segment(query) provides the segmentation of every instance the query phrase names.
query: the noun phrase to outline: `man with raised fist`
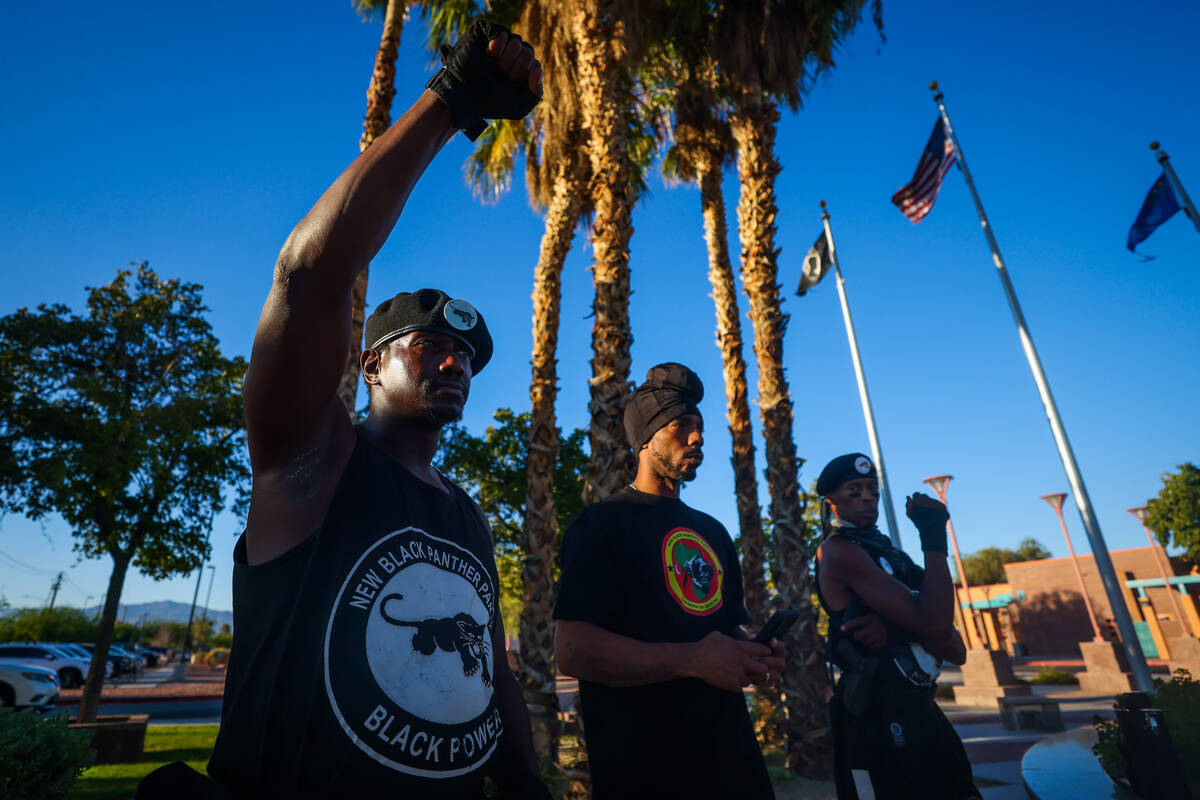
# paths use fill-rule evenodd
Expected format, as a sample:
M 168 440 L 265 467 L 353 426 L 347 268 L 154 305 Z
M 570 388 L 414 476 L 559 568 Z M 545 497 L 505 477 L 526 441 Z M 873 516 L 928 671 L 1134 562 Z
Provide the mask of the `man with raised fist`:
M 817 550 L 818 597 L 829 618 L 827 657 L 841 672 L 829 705 L 834 743 L 834 768 L 838 800 L 856 800 L 867 797 L 888 800 L 980 800 L 963 744 L 935 701 L 936 680 L 943 660 L 962 665 L 966 650 L 953 625 L 955 591 L 947 563 L 947 509 L 942 503 L 917 491 L 907 499 L 906 512 L 918 531 L 924 569 L 876 528 L 880 495 L 877 469 L 863 453 L 849 453 L 831 460 L 819 475 L 815 491 L 822 497 L 823 539 Z
M 476 504 L 431 466 L 442 427 L 460 417 L 473 378 L 486 366 L 494 346 L 483 317 L 470 302 L 431 288 L 401 293 L 377 306 L 365 326 L 366 342 L 359 361 L 371 400 L 367 421 L 353 425 L 337 393 L 350 341 L 351 286 L 392 232 L 410 192 L 433 158 L 458 129 L 475 138 L 492 118 L 524 118 L 539 100 L 542 70 L 529 45 L 499 26 L 478 20 L 453 47 L 442 47 L 443 67 L 404 115 L 349 166 L 292 232 L 282 249 L 257 330 L 243 392 L 253 481 L 248 524 L 234 551 L 234 637 L 219 734 L 208 772 L 233 798 L 378 796 L 412 798 L 479 798 L 489 775 L 505 798 L 547 798 L 534 757 L 526 707 L 507 663 L 490 529 Z

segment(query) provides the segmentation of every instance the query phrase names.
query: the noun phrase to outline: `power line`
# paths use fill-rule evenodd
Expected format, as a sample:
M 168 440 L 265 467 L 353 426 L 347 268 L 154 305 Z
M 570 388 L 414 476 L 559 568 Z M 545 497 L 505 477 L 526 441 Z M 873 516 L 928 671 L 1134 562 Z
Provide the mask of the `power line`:
M 55 575 L 57 571 L 40 568 L 27 564 L 0 550 L 0 559 L 9 562 L 8 566 L 34 574 L 49 575 Z

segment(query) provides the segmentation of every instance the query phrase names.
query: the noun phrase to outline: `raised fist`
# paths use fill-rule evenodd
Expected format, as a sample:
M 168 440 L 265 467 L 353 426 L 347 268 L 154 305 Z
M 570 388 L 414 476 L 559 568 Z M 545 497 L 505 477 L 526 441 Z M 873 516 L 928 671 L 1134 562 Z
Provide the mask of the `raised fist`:
M 523 119 L 540 101 L 542 69 L 529 45 L 500 25 L 478 18 L 453 47 L 443 44 L 440 49 L 443 66 L 426 85 L 451 109 L 455 125 L 473 141 L 486 129 L 486 119 Z
M 943 554 L 948 553 L 946 526 L 950 516 L 944 504 L 924 494 L 918 492 L 908 497 L 906 505 L 906 514 L 918 529 L 922 550 L 939 552 Z

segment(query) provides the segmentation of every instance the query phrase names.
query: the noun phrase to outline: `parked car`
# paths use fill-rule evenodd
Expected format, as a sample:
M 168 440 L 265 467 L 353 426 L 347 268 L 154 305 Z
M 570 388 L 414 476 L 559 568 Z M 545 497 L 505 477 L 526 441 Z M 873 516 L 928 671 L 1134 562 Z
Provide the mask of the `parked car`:
M 149 645 L 143 646 L 146 651 L 156 653 L 160 661 L 164 664 L 169 663 L 174 656 L 174 652 L 171 648 Z
M 112 675 L 117 676 L 129 673 L 133 671 L 133 666 L 130 659 L 115 652 L 110 648 L 107 657 L 108 662 L 113 666 Z M 88 653 L 90 658 L 94 652 L 95 643 L 79 642 L 76 645 L 82 648 Z
M 28 644 L 0 644 L 0 661 L 48 668 L 55 672 L 62 687 L 69 688 L 82 685 L 90 667 L 90 660 L 67 657 L 44 645 Z
M 137 644 L 127 644 L 122 646 L 126 649 L 138 655 L 143 659 L 146 667 L 158 667 L 160 658 L 158 653 L 139 643 Z
M 60 642 L 38 642 L 34 644 L 43 645 L 52 648 L 57 652 L 61 652 L 69 657 L 83 659 L 90 665 L 92 658 L 92 654 L 88 651 L 78 645 Z M 114 667 L 111 661 L 106 660 L 105 665 L 105 673 L 104 677 L 108 678 L 112 676 Z
M 59 694 L 59 681 L 54 671 L 44 667 L 12 663 L 0 662 L 0 705 L 17 708 L 32 708 L 43 711 L 50 710 Z
M 131 668 L 130 672 L 137 672 L 145 666 L 145 660 L 141 655 L 131 651 L 123 644 L 114 642 L 110 644 L 109 652 L 114 652 L 124 658 L 128 659 Z

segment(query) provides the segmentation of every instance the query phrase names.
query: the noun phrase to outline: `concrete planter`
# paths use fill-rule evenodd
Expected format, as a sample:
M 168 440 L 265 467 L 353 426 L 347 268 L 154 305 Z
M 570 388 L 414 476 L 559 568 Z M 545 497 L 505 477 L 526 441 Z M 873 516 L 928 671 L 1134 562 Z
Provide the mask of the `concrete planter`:
M 144 750 L 144 742 L 149 714 L 136 714 L 134 715 L 113 715 L 99 716 L 95 723 L 79 723 L 73 716 L 69 721 L 69 727 L 74 730 L 93 731 L 91 748 L 97 752 L 96 764 L 115 763 L 127 763 L 141 760 Z

